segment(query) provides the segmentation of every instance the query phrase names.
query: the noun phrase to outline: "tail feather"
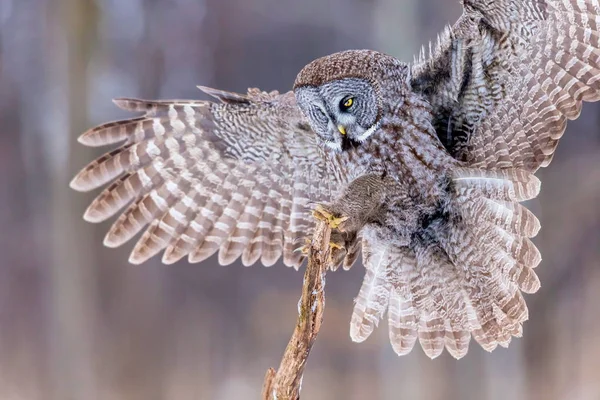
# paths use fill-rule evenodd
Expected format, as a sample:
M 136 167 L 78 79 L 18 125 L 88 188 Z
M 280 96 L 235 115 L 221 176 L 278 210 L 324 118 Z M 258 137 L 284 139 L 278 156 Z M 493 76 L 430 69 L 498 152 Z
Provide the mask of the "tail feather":
M 388 324 L 390 341 L 393 349 L 399 355 L 404 355 L 409 353 L 413 348 L 418 336 L 419 322 L 417 309 L 413 301 L 412 293 L 410 290 L 410 281 L 416 277 L 416 258 L 407 251 L 400 263 L 396 268 L 400 268 L 401 272 L 394 273 L 395 283 L 390 295 L 388 310 Z
M 453 226 L 444 234 L 440 234 L 439 243 L 423 247 L 416 242 L 415 247 L 371 246 L 368 235 L 363 239 L 363 255 L 367 272 L 355 305 L 350 332 L 353 341 L 363 341 L 370 335 L 387 309 L 390 341 L 395 352 L 400 355 L 410 352 L 417 340 L 428 357 L 434 358 L 440 355 L 445 347 L 454 358 L 461 358 L 467 353 L 471 336 L 486 350 L 491 351 L 498 346 L 508 346 L 513 336 L 520 336 L 522 332 L 522 323 L 528 319 L 528 310 L 521 292 L 535 291 L 539 285 L 532 268 L 539 262 L 538 252 L 529 249 L 533 246 L 527 238 L 513 235 L 493 225 L 493 220 L 483 221 L 478 225 L 459 223 Z M 485 239 L 494 236 L 505 240 L 499 245 Z M 492 232 L 492 236 L 481 236 L 481 226 Z
M 436 312 L 429 314 L 421 312 L 419 323 L 418 339 L 423 350 L 428 357 L 433 359 L 439 356 L 443 352 L 445 343 L 446 331 L 446 321 Z
M 364 341 L 372 332 L 377 325 L 387 309 L 390 296 L 391 283 L 387 277 L 387 271 L 390 266 L 391 255 L 389 248 L 372 248 L 368 241 L 363 241 L 363 260 L 366 270 L 366 274 L 357 298 L 356 297 L 355 304 L 351 320 L 350 335 L 353 341 L 358 342 Z
M 454 177 L 456 192 L 456 205 L 461 219 L 453 223 L 440 242 L 453 264 L 462 270 L 465 284 L 473 301 L 480 328 L 473 330 L 473 336 L 485 349 L 491 351 L 498 345 L 507 346 L 513 336 L 521 336 L 523 323 L 528 319 L 528 310 L 521 292 L 532 293 L 539 289 L 539 280 L 533 270 L 541 260 L 540 254 L 529 238 L 535 236 L 541 228 L 538 219 L 518 202 L 535 196 L 539 191 L 539 181 L 527 172 L 517 170 L 471 171 L 462 168 Z M 484 179 L 472 179 L 473 176 Z
M 444 340 L 445 346 L 448 351 L 455 359 L 459 359 L 463 357 L 467 354 L 471 337 L 471 332 L 461 325 L 453 324 L 451 320 L 447 318 L 446 323 L 446 328 Z

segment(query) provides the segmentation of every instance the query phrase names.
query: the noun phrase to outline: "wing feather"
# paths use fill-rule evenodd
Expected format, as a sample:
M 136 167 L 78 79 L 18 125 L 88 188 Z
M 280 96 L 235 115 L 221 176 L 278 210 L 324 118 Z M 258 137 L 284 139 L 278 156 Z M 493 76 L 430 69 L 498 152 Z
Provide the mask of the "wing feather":
M 440 138 L 452 155 L 474 167 L 487 168 L 521 168 L 532 172 L 550 164 L 556 147 L 566 128 L 566 122 L 579 117 L 583 101 L 596 101 L 600 99 L 600 47 L 599 4 L 597 0 L 463 0 L 464 13 L 452 29 L 444 30 L 431 57 L 418 59 L 413 66 L 413 88 L 423 93 L 434 107 L 434 122 Z
M 233 93 L 202 87 L 203 90 L 222 102 L 177 100 L 169 101 L 152 101 L 132 99 L 118 99 L 114 102 L 125 110 L 145 113 L 138 117 L 104 124 L 86 131 L 78 140 L 87 146 L 101 146 L 122 143 L 119 147 L 105 154 L 82 169 L 71 182 L 71 187 L 80 191 L 92 190 L 113 181 L 89 206 L 85 214 L 87 221 L 99 222 L 109 218 L 128 205 L 107 234 L 104 244 L 114 247 L 122 245 L 147 227 L 131 253 L 130 262 L 141 263 L 165 249 L 164 263 L 173 263 L 188 254 L 190 262 L 199 262 L 218 252 L 220 264 L 229 264 L 241 256 L 246 266 L 260 259 L 266 265 L 273 265 L 282 255 L 285 265 L 299 267 L 303 260 L 303 253 L 296 251 L 302 244 L 301 238 L 311 233 L 312 225 L 309 204 L 331 201 L 336 183 L 313 132 L 308 128 L 291 92 L 281 95 L 276 92 L 266 93 L 252 88 L 247 95 Z

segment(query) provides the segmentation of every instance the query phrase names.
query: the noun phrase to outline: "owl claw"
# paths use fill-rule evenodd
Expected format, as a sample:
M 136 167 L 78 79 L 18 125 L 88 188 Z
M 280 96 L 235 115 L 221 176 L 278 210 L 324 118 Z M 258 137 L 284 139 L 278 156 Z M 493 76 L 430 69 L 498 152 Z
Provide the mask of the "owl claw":
M 294 250 L 294 252 L 298 252 L 302 253 L 302 255 L 307 257 L 309 254 L 310 249 L 311 241 L 309 237 L 305 237 L 304 240 L 305 244 L 301 246 Z
M 341 250 L 345 248 L 344 246 L 338 243 L 332 241 L 331 240 L 329 244 L 330 250 L 334 250 L 336 249 Z
M 305 238 L 305 244 L 302 246 L 294 250 L 294 252 L 299 252 L 303 254 L 304 256 L 308 256 L 310 248 L 311 242 L 309 238 Z M 329 241 L 330 257 L 334 250 L 344 250 L 345 246 L 342 244 L 333 241 Z
M 322 205 L 318 204 L 315 208 L 312 213 L 315 218 L 319 220 L 325 221 L 332 229 L 338 229 L 342 223 L 349 219 L 345 216 L 340 217 L 336 217 L 329 211 L 325 209 Z

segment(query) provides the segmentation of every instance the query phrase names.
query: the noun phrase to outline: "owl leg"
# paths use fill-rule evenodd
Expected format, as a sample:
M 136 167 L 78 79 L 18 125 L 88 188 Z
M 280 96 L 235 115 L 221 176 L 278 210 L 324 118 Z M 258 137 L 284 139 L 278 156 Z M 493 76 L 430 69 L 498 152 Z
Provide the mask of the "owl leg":
M 381 219 L 388 193 L 393 192 L 396 182 L 388 177 L 377 174 L 368 174 L 360 177 L 351 182 L 346 188 L 340 197 L 331 203 L 317 205 L 313 212 L 313 216 L 318 219 L 327 222 L 333 230 L 337 230 L 344 233 L 351 234 L 358 232 L 363 228 L 366 223 Z

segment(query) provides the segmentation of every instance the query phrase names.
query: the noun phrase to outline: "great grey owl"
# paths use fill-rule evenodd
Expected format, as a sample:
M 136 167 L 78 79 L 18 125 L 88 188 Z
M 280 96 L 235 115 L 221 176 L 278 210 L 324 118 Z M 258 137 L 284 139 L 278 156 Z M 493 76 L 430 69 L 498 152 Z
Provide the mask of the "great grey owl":
M 508 345 L 513 336 L 520 336 L 528 312 L 522 293 L 535 293 L 541 285 L 533 269 L 542 259 L 530 239 L 541 229 L 537 218 L 519 202 L 537 197 L 541 183 L 532 173 L 549 163 L 568 120 L 578 117 L 583 102 L 600 99 L 600 6 L 598 0 L 463 0 L 464 13 L 454 26 L 443 30 L 436 43 L 409 65 L 375 50 L 345 51 L 313 61 L 298 74 L 293 91 L 282 94 L 251 89 L 244 95 L 200 87 L 221 102 L 118 99 L 117 106 L 144 115 L 99 126 L 84 133 L 78 140 L 87 146 L 121 145 L 88 165 L 71 181 L 72 189 L 87 191 L 112 182 L 91 204 L 83 217 L 90 222 L 101 222 L 128 205 L 105 237 L 106 246 L 118 247 L 148 226 L 131 253 L 131 263 L 141 263 L 164 249 L 163 263 L 171 264 L 187 255 L 190 262 L 201 262 L 217 252 L 220 264 L 228 264 L 241 257 L 242 263 L 272 265 L 283 255 L 283 264 L 298 268 L 304 259 L 303 245 L 314 228 L 314 217 L 327 220 L 333 229 L 331 268 L 350 268 L 361 253 L 366 274 L 351 317 L 350 336 L 355 341 L 364 341 L 387 311 L 390 342 L 398 355 L 409 353 L 418 339 L 428 357 L 436 357 L 446 348 L 456 359 L 466 355 L 471 335 L 486 350 Z

